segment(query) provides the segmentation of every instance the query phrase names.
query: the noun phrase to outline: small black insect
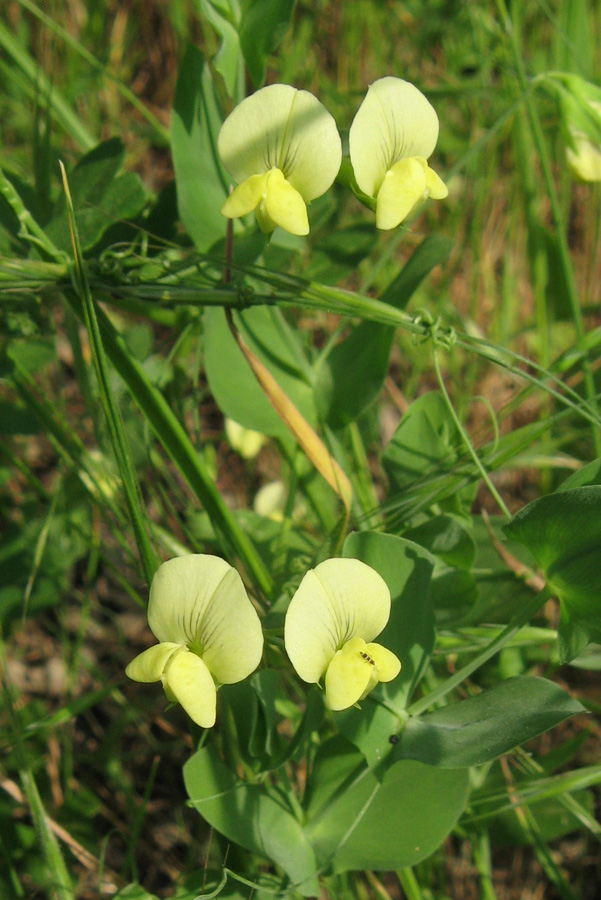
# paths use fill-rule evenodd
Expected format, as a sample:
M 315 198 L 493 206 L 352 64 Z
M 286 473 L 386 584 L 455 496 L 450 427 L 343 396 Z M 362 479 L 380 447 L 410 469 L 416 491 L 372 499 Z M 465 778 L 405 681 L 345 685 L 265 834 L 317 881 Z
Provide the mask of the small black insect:
M 371 665 L 375 665 L 375 661 L 371 657 L 370 655 L 363 651 L 360 651 L 360 655 L 364 660 L 368 661 Z
M 389 742 L 394 745 L 398 743 L 399 738 L 397 734 L 392 734 L 389 738 Z

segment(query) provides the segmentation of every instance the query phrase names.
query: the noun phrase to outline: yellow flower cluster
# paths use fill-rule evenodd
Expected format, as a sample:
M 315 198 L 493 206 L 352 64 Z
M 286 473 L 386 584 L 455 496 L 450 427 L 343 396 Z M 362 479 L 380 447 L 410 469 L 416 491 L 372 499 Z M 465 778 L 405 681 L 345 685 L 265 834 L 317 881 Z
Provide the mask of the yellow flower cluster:
M 342 162 L 342 145 L 335 121 L 319 100 L 310 93 L 285 84 L 274 84 L 261 89 L 241 102 L 224 122 L 218 138 L 218 151 L 225 167 L 238 184 L 222 206 L 221 213 L 228 218 L 240 217 L 254 211 L 260 228 L 268 234 L 278 226 L 296 235 L 306 235 L 310 231 L 306 204 L 328 191 L 337 176 Z M 436 145 L 439 127 L 436 112 L 422 93 L 411 83 L 395 77 L 384 77 L 372 84 L 351 125 L 349 136 L 349 149 L 356 189 L 375 203 L 377 228 L 392 229 L 418 210 L 428 197 L 444 199 L 448 189 L 427 162 Z
M 263 636 L 260 621 L 237 571 L 222 559 L 212 555 L 192 554 L 165 561 L 156 572 L 151 585 L 148 613 L 149 626 L 159 642 L 130 661 L 125 673 L 133 680 L 145 683 L 160 681 L 169 700 L 180 703 L 194 722 L 207 729 L 215 723 L 217 688 L 222 684 L 238 682 L 250 675 L 260 663 L 263 649 Z M 329 559 L 307 572 L 290 603 L 285 622 L 285 648 L 296 671 L 304 681 L 311 683 L 325 679 L 326 704 L 335 711 L 349 707 L 367 695 L 381 681 L 390 681 L 399 674 L 401 663 L 391 651 L 372 641 L 384 628 L 390 616 L 390 591 L 378 572 L 356 559 Z

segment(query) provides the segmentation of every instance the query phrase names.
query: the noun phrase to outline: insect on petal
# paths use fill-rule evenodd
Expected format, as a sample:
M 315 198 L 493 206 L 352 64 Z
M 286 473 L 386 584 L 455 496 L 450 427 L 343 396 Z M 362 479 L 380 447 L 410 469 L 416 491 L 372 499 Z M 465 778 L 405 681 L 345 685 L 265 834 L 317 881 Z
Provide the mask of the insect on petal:
M 340 710 L 345 709 L 355 704 L 378 684 L 378 673 L 374 660 L 367 652 L 365 642 L 359 638 L 355 638 L 345 644 L 343 648 L 337 652 L 328 667 L 325 680 L 326 704 L 331 710 Z

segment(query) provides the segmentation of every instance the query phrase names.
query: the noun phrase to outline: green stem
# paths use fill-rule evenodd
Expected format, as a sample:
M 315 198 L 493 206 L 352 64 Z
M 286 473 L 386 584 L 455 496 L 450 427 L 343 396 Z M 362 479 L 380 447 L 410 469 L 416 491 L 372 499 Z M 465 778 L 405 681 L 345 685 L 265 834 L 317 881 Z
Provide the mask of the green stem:
M 411 867 L 406 867 L 397 871 L 398 878 L 408 900 L 424 900 L 424 895 L 422 892 L 417 879 Z
M 434 345 L 433 352 L 433 360 L 437 379 L 442 393 L 450 413 L 470 455 L 473 460 L 490 492 L 495 499 L 499 507 L 507 519 L 511 519 L 511 515 L 507 507 L 491 480 L 484 466 L 478 456 L 473 445 L 456 412 L 446 389 L 440 368 L 436 347 Z

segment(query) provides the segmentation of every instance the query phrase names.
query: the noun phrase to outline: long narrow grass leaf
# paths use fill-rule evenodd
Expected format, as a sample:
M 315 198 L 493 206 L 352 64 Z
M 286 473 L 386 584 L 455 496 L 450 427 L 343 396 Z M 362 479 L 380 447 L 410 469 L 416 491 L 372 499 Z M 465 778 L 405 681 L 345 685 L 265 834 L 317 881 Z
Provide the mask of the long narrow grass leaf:
M 104 349 L 110 361 L 124 382 L 160 442 L 181 473 L 208 514 L 213 526 L 220 537 L 225 551 L 238 557 L 259 589 L 267 596 L 271 595 L 273 584 L 272 579 L 262 560 L 248 536 L 243 530 L 223 499 L 212 478 L 201 455 L 158 388 L 150 381 L 141 365 L 129 353 L 122 339 L 102 309 L 96 308 L 96 314 Z M 66 297 L 82 321 L 84 316 L 83 306 L 78 296 L 73 291 Z
M 131 457 L 129 445 L 118 407 L 115 401 L 110 383 L 108 367 L 97 319 L 95 306 L 89 289 L 66 172 L 61 162 L 61 167 L 74 255 L 74 277 L 75 289 L 81 301 L 101 400 L 121 477 L 131 521 L 146 580 L 149 584 L 158 564 L 149 538 L 150 524 L 142 499 L 140 487 Z
M 70 137 L 78 142 L 83 149 L 90 150 L 97 142 L 86 126 L 61 94 L 51 83 L 40 66 L 23 47 L 19 41 L 1 21 L 0 23 L 0 45 L 18 68 L 22 71 L 35 89 L 37 94 L 46 97 L 52 117 L 59 123 Z

